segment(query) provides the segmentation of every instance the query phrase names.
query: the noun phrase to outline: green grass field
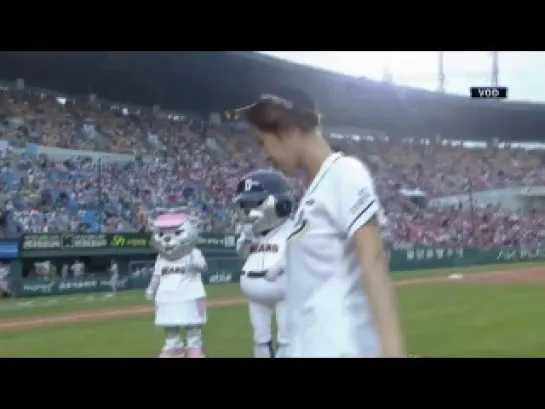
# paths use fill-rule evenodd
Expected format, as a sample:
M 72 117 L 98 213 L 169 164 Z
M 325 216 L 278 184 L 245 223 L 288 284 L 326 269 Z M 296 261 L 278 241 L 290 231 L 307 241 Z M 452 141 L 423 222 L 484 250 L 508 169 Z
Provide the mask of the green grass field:
M 545 306 L 542 286 L 537 284 L 485 285 L 455 284 L 444 282 L 431 283 L 413 283 L 397 287 L 403 325 L 410 355 L 460 357 L 466 356 L 529 357 L 545 356 L 545 331 L 543 325 Z M 22 326 L 6 330 L 5 325 L 11 322 L 32 319 L 56 318 L 70 314 L 98 314 L 107 310 L 119 310 L 138 307 L 152 307 L 144 300 L 143 291 L 120 292 L 116 297 L 103 293 L 94 293 L 70 296 L 57 296 L 0 301 L 0 357 L 156 357 L 163 342 L 161 329 L 154 328 L 151 311 L 125 317 L 119 316 L 98 320 L 74 322 L 66 321 L 43 326 Z M 204 331 L 205 351 L 208 357 L 250 357 L 252 348 L 251 333 L 245 304 L 212 307 L 209 311 L 209 321 Z M 446 275 L 456 272 L 471 273 L 541 267 L 537 264 L 526 263 L 522 265 L 506 265 L 475 268 L 442 270 L 395 274 L 395 279 L 405 284 L 408 279 L 425 278 Z M 237 285 L 209 286 L 208 291 L 210 300 L 232 300 L 241 298 Z

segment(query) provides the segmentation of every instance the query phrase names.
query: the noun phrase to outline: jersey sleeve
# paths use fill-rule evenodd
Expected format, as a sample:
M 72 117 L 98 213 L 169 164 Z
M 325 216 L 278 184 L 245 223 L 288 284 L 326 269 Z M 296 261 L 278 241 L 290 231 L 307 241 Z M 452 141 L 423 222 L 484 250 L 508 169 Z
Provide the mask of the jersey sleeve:
M 153 274 L 151 275 L 156 276 L 161 276 L 162 265 L 162 261 L 160 257 L 161 256 L 158 256 L 154 265 Z
M 195 248 L 192 255 L 193 260 L 192 261 L 194 265 L 195 266 L 200 270 L 206 270 L 207 266 L 206 261 L 201 251 L 200 250 Z
M 349 157 L 345 157 L 340 160 L 338 165 L 335 170 L 334 184 L 332 187 L 330 213 L 334 221 L 342 232 L 349 238 L 362 226 L 380 212 L 380 203 L 369 171 L 365 165 L 357 159 Z

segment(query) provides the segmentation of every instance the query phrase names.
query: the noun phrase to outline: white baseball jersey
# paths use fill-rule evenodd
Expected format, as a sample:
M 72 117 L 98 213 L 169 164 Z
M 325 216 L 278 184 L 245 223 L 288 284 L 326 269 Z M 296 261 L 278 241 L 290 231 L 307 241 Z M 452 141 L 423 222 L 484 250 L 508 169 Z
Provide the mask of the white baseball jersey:
M 281 262 L 285 254 L 287 236 L 291 235 L 292 227 L 289 219 L 279 226 L 273 229 L 265 235 L 257 238 L 253 241 L 250 247 L 249 254 L 242 269 L 245 273 L 252 272 L 264 272 Z
M 118 271 L 118 265 L 115 263 L 111 265 L 110 269 L 111 277 L 117 279 L 119 274 Z
M 171 301 L 175 302 L 180 301 L 186 301 L 204 298 L 206 294 L 200 273 L 193 268 L 197 265 L 202 271 L 206 266 L 206 262 L 201 251 L 197 249 L 193 249 L 191 253 L 176 261 L 170 261 L 158 255 L 155 265 L 153 275 L 161 277 L 160 279 L 155 298 L 156 301 L 167 302 Z
M 288 312 L 290 342 L 289 357 L 325 357 L 380 356 L 380 346 L 377 332 L 373 325 L 362 283 L 361 270 L 353 237 L 354 232 L 379 212 L 380 206 L 369 171 L 359 160 L 338 153 L 330 155 L 321 167 L 301 201 L 295 214 L 292 232 L 288 238 L 286 254 L 286 266 L 288 283 L 286 297 Z
M 249 254 L 243 267 L 243 275 L 240 281 L 241 289 L 244 295 L 251 301 L 274 305 L 284 300 L 285 294 L 286 279 L 283 272 L 279 274 L 276 278 L 270 281 L 266 277 L 267 272 L 272 268 L 276 270 L 284 270 L 284 260 L 286 245 L 286 240 L 291 231 L 291 222 L 288 220 L 281 225 L 273 229 L 265 235 L 255 238 L 249 248 Z M 270 318 L 266 328 L 270 328 Z
M 85 273 L 85 265 L 81 262 L 75 262 L 71 267 L 74 277 L 80 277 L 84 275 Z

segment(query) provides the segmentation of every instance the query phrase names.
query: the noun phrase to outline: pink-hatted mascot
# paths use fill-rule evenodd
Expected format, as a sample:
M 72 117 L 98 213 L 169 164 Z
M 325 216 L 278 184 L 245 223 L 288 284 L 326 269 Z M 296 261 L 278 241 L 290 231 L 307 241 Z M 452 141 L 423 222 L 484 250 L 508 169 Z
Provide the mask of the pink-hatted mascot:
M 152 244 L 159 252 L 150 283 L 146 291 L 146 299 L 155 301 L 155 325 L 164 328 L 165 334 L 165 343 L 159 357 L 164 358 L 199 358 L 204 357 L 203 351 L 202 328 L 206 322 L 206 292 L 200 275 L 207 270 L 207 264 L 200 250 L 196 248 L 199 236 L 198 220 L 185 212 L 176 210 L 164 211 L 158 210 L 159 215 L 152 220 L 153 237 Z

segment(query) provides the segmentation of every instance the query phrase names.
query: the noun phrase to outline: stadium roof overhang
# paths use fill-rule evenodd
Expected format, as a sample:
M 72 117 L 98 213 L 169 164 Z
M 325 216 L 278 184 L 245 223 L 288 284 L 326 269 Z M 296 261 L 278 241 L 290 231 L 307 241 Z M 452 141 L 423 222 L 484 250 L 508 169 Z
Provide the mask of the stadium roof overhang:
M 252 101 L 260 94 L 280 85 L 294 85 L 304 89 L 316 99 L 328 125 L 360 127 L 371 129 L 383 129 L 391 135 L 429 137 L 439 134 L 454 139 L 481 139 L 497 137 L 501 140 L 543 141 L 545 133 L 545 105 L 475 100 L 390 85 L 361 78 L 350 77 L 249 52 L 115 52 L 103 51 L 99 52 L 0 52 L 0 78 L 11 80 L 23 77 L 29 85 L 58 90 L 71 94 L 86 94 L 93 92 L 109 100 L 150 106 L 156 103 L 168 109 L 205 113 L 238 107 Z

